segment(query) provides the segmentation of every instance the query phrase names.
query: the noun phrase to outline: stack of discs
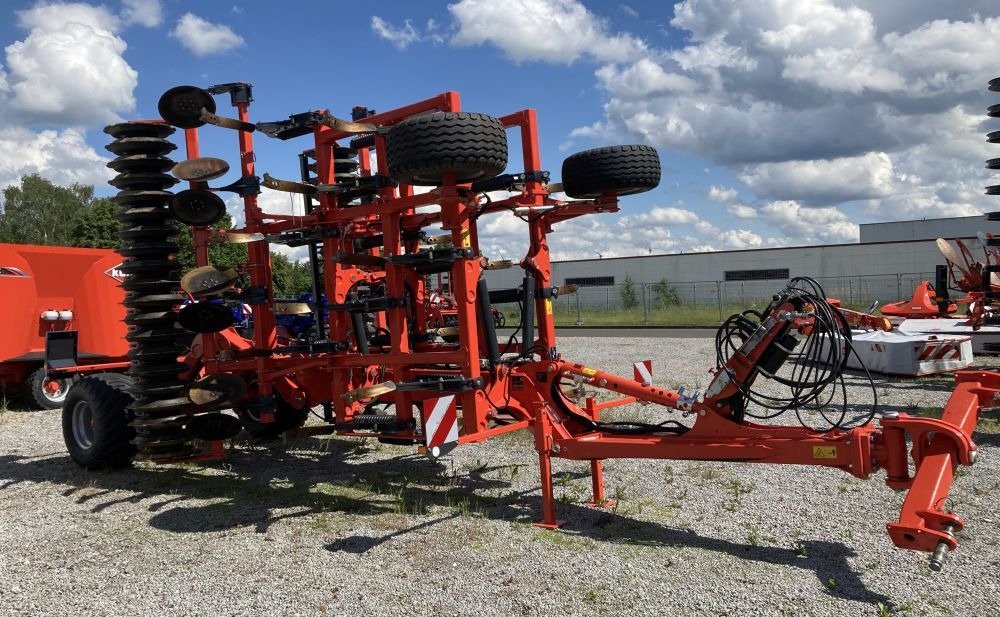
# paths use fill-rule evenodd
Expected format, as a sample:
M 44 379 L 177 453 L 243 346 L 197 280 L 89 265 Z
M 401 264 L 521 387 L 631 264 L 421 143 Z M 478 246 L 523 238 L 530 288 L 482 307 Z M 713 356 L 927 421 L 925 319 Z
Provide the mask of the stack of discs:
M 127 275 L 123 284 L 128 332 L 130 367 L 128 373 L 134 383 L 131 409 L 134 415 L 135 441 L 140 457 L 155 460 L 185 458 L 193 453 L 191 439 L 183 428 L 185 412 L 193 406 L 177 374 L 186 367 L 177 358 L 186 350 L 178 344 L 180 330 L 175 327 L 176 315 L 175 309 L 185 298 L 179 293 L 180 263 L 173 259 L 180 247 L 169 239 L 179 230 L 171 222 L 171 215 L 167 205 L 173 194 L 167 190 L 178 181 L 167 173 L 175 163 L 164 156 L 177 147 L 165 138 L 175 131 L 163 123 L 135 122 L 111 125 L 104 130 L 115 139 L 106 148 L 118 157 L 107 165 L 119 174 L 109 182 L 120 191 L 112 200 L 120 207 L 117 217 L 121 223 L 119 252 L 125 260 L 120 270 Z

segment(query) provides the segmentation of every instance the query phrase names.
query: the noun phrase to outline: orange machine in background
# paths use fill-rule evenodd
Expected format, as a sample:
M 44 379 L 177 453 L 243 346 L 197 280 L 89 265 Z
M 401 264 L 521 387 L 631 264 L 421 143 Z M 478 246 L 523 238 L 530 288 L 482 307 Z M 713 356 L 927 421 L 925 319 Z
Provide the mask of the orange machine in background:
M 29 404 L 49 408 L 60 407 L 68 389 L 70 379 L 47 379 L 43 364 L 47 332 L 74 330 L 78 332 L 78 352 L 80 360 L 90 362 L 124 356 L 128 350 L 122 302 L 124 297 L 119 285 L 122 276 L 116 270 L 122 259 L 114 250 L 9 244 L 0 244 L 0 379 L 5 394 L 21 391 Z

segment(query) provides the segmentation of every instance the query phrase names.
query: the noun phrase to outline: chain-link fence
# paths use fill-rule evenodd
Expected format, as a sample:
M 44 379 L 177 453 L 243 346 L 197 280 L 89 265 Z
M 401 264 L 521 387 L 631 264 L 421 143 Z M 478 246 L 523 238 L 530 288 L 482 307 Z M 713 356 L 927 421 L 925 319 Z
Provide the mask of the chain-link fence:
M 562 295 L 553 302 L 558 323 L 644 325 L 717 323 L 732 313 L 746 308 L 761 307 L 770 301 L 771 296 L 786 284 L 788 280 L 754 280 L 750 281 L 670 281 L 654 283 L 638 282 L 608 286 L 580 286 L 575 293 Z M 844 306 L 864 308 L 876 301 L 886 303 L 909 298 L 919 281 L 934 279 L 934 273 L 904 273 L 896 274 L 816 277 L 828 297 L 840 299 Z

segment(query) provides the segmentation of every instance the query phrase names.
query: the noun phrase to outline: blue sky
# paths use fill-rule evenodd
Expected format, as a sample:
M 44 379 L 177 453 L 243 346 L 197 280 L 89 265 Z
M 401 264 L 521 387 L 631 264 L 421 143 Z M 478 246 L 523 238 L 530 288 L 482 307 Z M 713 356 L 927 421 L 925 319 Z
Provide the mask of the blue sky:
M 550 243 L 558 258 L 589 257 L 855 241 L 859 222 L 976 214 L 994 208 L 981 189 L 989 182 L 982 160 L 998 156 L 984 141 L 986 106 L 1000 101 L 985 90 L 986 81 L 1000 75 L 1000 6 L 984 0 L 883 2 L 879 0 L 715 0 L 602 2 L 571 0 L 458 0 L 450 2 L 373 2 L 363 6 L 308 2 L 185 2 L 178 0 L 112 0 L 104 3 L 6 2 L 0 34 L 0 186 L 16 183 L 22 173 L 39 173 L 61 183 L 77 181 L 105 187 L 106 136 L 99 129 L 115 119 L 155 117 L 158 95 L 174 85 L 247 81 L 254 84 L 253 120 L 274 120 L 309 109 L 325 108 L 346 117 L 355 104 L 383 110 L 449 90 L 459 90 L 465 110 L 501 115 L 531 106 L 538 111 L 543 164 L 557 179 L 562 160 L 577 150 L 620 143 L 647 143 L 658 147 L 664 169 L 659 189 L 622 200 L 622 212 L 563 223 Z M 487 255 L 517 255 L 525 244 L 525 231 L 518 220 L 506 215 L 483 218 L 482 243 Z M 309 146 L 305 140 L 284 143 L 257 136 L 258 173 L 295 178 L 296 153 Z M 204 153 L 234 160 L 234 134 L 217 129 L 203 131 Z M 287 195 L 267 193 L 264 205 L 283 212 L 293 207 Z

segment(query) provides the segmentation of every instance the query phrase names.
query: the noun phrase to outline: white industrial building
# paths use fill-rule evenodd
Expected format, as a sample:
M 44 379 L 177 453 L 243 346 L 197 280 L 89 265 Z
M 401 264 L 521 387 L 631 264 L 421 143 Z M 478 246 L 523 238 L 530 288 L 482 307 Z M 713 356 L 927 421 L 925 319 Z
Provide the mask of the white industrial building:
M 946 263 L 934 242 L 938 237 L 963 239 L 975 255 L 983 255 L 976 233 L 996 225 L 986 221 L 984 216 L 861 224 L 859 243 L 706 252 L 563 261 L 553 263 L 553 284 L 578 284 L 580 300 L 589 305 L 607 304 L 609 309 L 615 307 L 618 295 L 612 290 L 628 277 L 644 294 L 646 287 L 666 279 L 685 302 L 739 302 L 768 296 L 791 277 L 806 276 L 819 280 L 828 294 L 855 303 L 866 303 L 876 299 L 886 302 L 908 297 L 919 280 L 933 280 L 936 265 Z M 489 272 L 487 281 L 491 289 L 519 286 L 524 271 L 517 268 Z

